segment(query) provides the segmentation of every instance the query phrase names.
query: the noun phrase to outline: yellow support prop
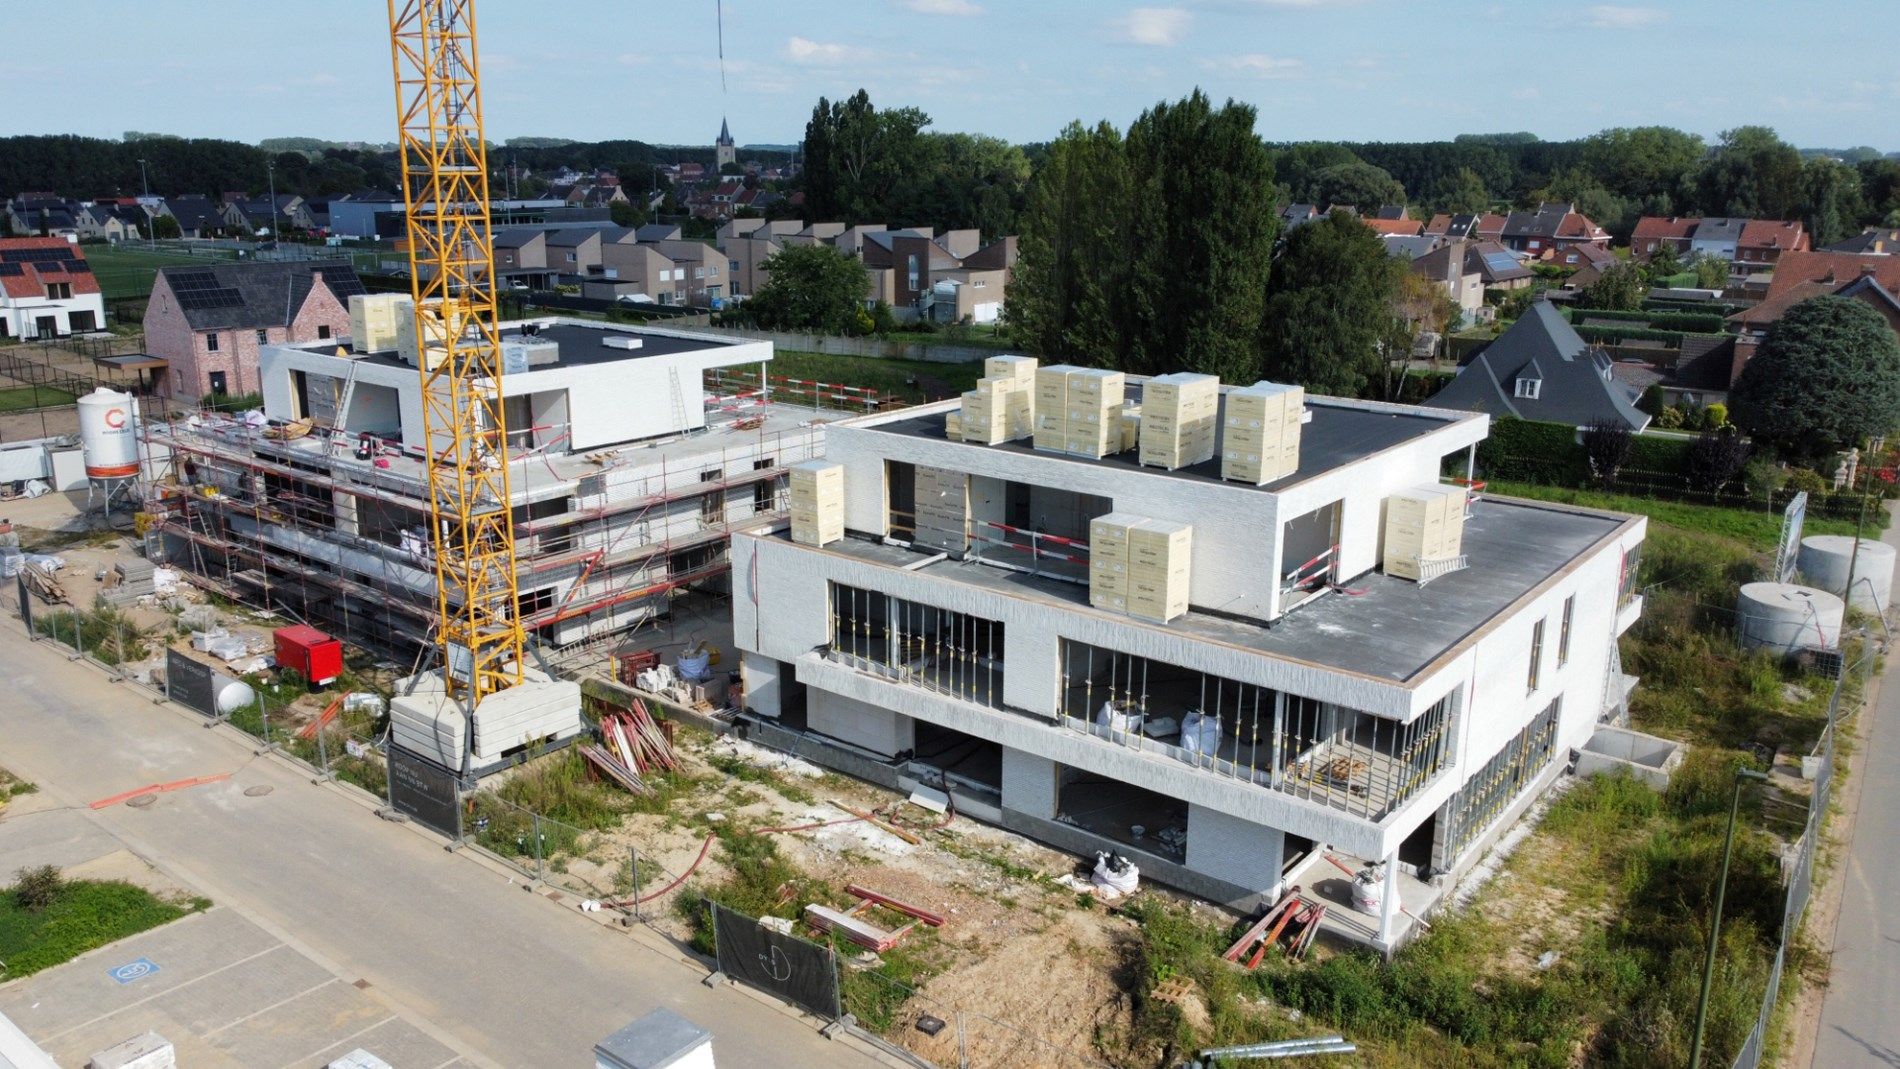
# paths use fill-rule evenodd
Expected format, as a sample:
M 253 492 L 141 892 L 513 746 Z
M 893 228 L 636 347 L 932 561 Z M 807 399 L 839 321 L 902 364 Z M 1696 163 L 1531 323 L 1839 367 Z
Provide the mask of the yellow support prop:
M 473 0 L 388 0 L 404 194 L 421 380 L 442 663 L 450 692 L 471 714 L 483 697 L 521 682 L 524 638 L 520 626 L 498 319 Z

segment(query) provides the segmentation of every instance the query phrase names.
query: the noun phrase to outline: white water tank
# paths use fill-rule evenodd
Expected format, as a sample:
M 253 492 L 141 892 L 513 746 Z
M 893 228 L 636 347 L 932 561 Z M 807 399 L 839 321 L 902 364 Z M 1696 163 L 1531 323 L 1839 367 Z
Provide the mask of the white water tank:
M 1744 585 L 1740 590 L 1737 608 L 1737 639 L 1745 649 L 1764 648 L 1788 654 L 1803 648 L 1838 649 L 1845 606 L 1839 597 L 1821 590 L 1793 584 L 1760 582 Z
M 1845 535 L 1817 535 L 1804 538 L 1800 545 L 1797 564 L 1800 574 L 1815 587 L 1838 594 L 1847 586 L 1851 566 L 1853 583 L 1846 597 L 1847 604 L 1857 611 L 1884 614 L 1889 602 L 1896 566 L 1896 549 L 1873 539 L 1860 539 L 1856 554 L 1856 538 Z
M 83 460 L 87 476 L 96 479 L 128 478 L 137 475 L 139 468 L 134 397 L 102 386 L 81 397 L 76 401 Z
M 248 684 L 237 680 L 229 680 L 219 688 L 216 695 L 216 705 L 219 713 L 228 716 L 253 705 L 256 701 L 256 693 Z

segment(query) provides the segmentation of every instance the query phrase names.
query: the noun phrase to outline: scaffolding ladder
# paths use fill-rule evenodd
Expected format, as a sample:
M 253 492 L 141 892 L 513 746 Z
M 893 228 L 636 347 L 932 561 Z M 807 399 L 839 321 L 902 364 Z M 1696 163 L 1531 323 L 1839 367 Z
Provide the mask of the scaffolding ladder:
M 677 366 L 668 364 L 668 377 L 673 411 L 674 425 L 683 434 L 688 432 L 688 414 L 685 402 L 684 393 Z
M 353 399 L 353 392 L 356 384 L 358 363 L 352 359 L 341 390 L 335 398 L 330 430 L 325 450 L 326 458 L 334 458 L 339 440 L 347 436 L 347 414 Z

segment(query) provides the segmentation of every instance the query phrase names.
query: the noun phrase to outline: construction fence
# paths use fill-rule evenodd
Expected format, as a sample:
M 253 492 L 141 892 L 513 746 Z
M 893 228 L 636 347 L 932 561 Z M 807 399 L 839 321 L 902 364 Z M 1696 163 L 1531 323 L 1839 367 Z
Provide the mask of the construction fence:
M 1786 894 L 1780 935 L 1758 1016 L 1732 1065 L 1734 1069 L 1755 1069 L 1764 1064 L 1789 949 L 1799 932 L 1812 889 L 1813 865 L 1822 845 L 1836 759 L 1836 737 L 1843 720 L 1853 716 L 1866 695 L 1871 676 L 1883 648 L 1870 640 L 1865 643 L 1857 661 L 1844 667 L 1836 679 L 1829 700 L 1827 724 L 1820 742 L 1804 761 L 1804 771 L 1812 774 L 1812 790 L 1804 829 L 1791 858 L 1784 863 Z

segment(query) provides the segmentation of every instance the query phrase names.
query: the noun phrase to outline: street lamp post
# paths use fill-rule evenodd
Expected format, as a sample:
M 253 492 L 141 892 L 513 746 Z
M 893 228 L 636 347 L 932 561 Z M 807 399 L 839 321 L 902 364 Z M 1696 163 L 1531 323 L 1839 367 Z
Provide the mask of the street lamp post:
M 148 241 L 148 247 L 155 247 L 155 229 L 156 215 L 151 213 L 150 203 L 143 203 L 141 207 L 148 215 L 147 231 Z M 150 198 L 146 159 L 140 158 L 138 162 L 141 172 L 142 198 L 144 202 L 149 202 Z
M 1748 779 L 1767 781 L 1768 775 L 1742 766 L 1736 773 L 1723 855 L 1718 882 L 1700 994 L 1695 1019 L 1689 1069 L 1699 1069 L 1703 1044 L 1705 1024 L 1709 1005 L 1728 875 L 1743 783 Z
M 269 192 L 270 220 L 270 237 L 273 248 L 278 244 L 279 229 L 277 206 L 274 190 L 274 159 L 267 158 L 267 180 Z

